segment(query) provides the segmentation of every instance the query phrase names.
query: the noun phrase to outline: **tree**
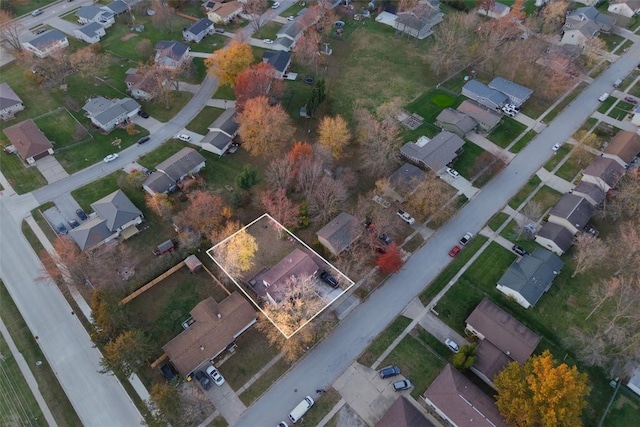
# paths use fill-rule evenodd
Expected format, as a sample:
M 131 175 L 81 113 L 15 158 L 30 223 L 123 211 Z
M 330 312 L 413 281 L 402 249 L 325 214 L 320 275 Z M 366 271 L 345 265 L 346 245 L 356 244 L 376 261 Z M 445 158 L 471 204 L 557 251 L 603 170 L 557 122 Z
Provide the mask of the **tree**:
M 110 370 L 121 374 L 127 378 L 138 368 L 142 366 L 151 355 L 152 348 L 147 338 L 141 330 L 130 330 L 122 333 L 115 339 L 109 342 L 103 347 L 101 365 L 104 373 Z
M 136 45 L 136 52 L 142 57 L 148 59 L 146 60 L 150 60 L 155 53 L 155 49 L 151 41 L 146 38 L 142 38 Z
M 311 199 L 313 193 L 324 175 L 323 163 L 320 159 L 314 158 L 306 158 L 301 162 L 296 175 L 296 189 L 301 192 L 307 200 Z
M 320 144 L 326 148 L 330 149 L 334 158 L 338 159 L 342 156 L 344 147 L 346 146 L 351 138 L 351 135 L 346 121 L 339 115 L 334 117 L 328 116 L 324 117 L 320 123 L 318 130 Z
M 244 8 L 246 12 L 251 18 L 251 25 L 255 32 L 259 32 L 264 23 L 269 20 L 263 20 L 262 16 L 265 11 L 269 10 L 269 6 L 266 0 L 247 0 L 244 4 Z
M 563 363 L 559 364 L 555 361 L 549 351 L 545 350 L 541 355 L 531 357 L 525 364 L 521 365 L 517 362 L 512 362 L 502 371 L 494 377 L 494 383 L 498 391 L 496 404 L 509 425 L 521 427 L 530 426 L 551 427 L 560 426 L 582 426 L 581 415 L 587 404 L 585 397 L 589 393 L 588 376 L 579 372 L 575 366 L 571 367 Z
M 84 76 L 93 76 L 96 69 L 101 69 L 104 65 L 104 56 L 99 53 L 100 44 L 96 44 L 88 46 L 79 49 L 69 56 L 70 65 L 74 70 Z
M 13 14 L 6 10 L 0 10 L 0 41 L 5 43 L 12 51 L 21 51 L 23 48 L 19 38 L 20 33 L 24 26 L 17 20 L 13 21 Z
M 267 98 L 263 96 L 259 96 L 248 100 L 245 104 L 244 111 L 238 114 L 236 120 L 239 126 L 239 134 L 243 141 L 243 146 L 248 150 L 251 155 L 256 156 L 262 155 L 269 156 L 274 156 L 281 151 L 283 145 L 290 140 L 293 135 L 294 129 L 290 118 L 281 105 L 270 106 Z
M 308 161 L 312 159 L 314 154 L 313 147 L 309 144 L 305 142 L 296 142 L 289 152 L 288 157 L 293 169 L 294 176 L 300 168 L 302 163 Z
M 299 206 L 291 201 L 287 196 L 284 188 L 278 188 L 274 190 L 265 190 L 261 195 L 260 199 L 263 206 L 266 211 L 270 215 L 284 227 L 289 229 L 296 226 L 298 220 Z
M 189 206 L 180 212 L 175 219 L 175 223 L 182 229 L 189 229 L 196 232 L 201 236 L 208 236 L 220 225 L 227 216 L 224 203 L 221 197 L 202 190 L 197 190 L 189 194 Z
M 557 32 L 564 23 L 564 21 L 570 2 L 569 0 L 557 0 L 552 2 L 547 2 L 542 9 L 542 14 L 543 26 L 542 28 L 543 32 L 549 34 Z
M 150 394 L 150 405 L 155 409 L 156 421 L 161 425 L 171 424 L 172 425 L 180 425 L 183 420 L 181 419 L 182 399 L 177 387 L 174 386 L 165 382 L 153 383 Z
M 217 78 L 220 85 L 234 87 L 238 75 L 252 64 L 254 60 L 253 54 L 249 44 L 240 42 L 236 40 L 232 40 L 230 44 L 223 48 L 216 51 L 209 57 L 205 60 L 205 64 L 209 72 Z
M 271 161 L 265 173 L 265 181 L 271 188 L 288 190 L 294 177 L 292 162 L 289 157 L 279 157 L 281 158 L 276 158 Z
M 236 184 L 240 189 L 244 190 L 248 190 L 258 182 L 258 172 L 256 168 L 254 168 L 247 164 L 244 167 L 241 173 L 237 175 L 235 180 Z
M 236 109 L 241 110 L 247 100 L 260 96 L 265 96 L 269 95 L 279 97 L 281 96 L 283 89 L 282 81 L 275 78 L 275 70 L 273 66 L 265 62 L 261 62 L 250 67 L 238 74 L 236 78 L 234 89 L 236 97 Z
M 267 340 L 275 347 L 279 350 L 285 360 L 292 362 L 296 360 L 323 335 L 324 330 L 324 322 L 316 319 L 311 323 L 306 326 L 291 337 L 287 339 L 262 313 L 258 318 L 256 325 L 257 329 L 266 336 Z
M 584 272 L 601 264 L 606 260 L 608 253 L 608 248 L 605 242 L 584 232 L 583 234 L 579 234 L 574 243 L 575 250 L 574 255 L 575 269 L 571 277 L 573 278 L 578 274 Z
M 627 221 L 619 224 L 616 230 L 616 235 L 612 236 L 608 244 L 612 248 L 613 258 L 613 264 L 619 268 L 612 274 L 616 276 L 626 271 L 633 272 L 637 272 L 640 267 L 640 229 L 636 221 Z
M 636 218 L 640 217 L 640 170 L 633 168 L 625 173 L 622 179 L 616 186 L 616 196 L 609 202 L 606 214 L 608 218 L 615 220 L 622 218 Z
M 90 334 L 93 342 L 101 346 L 112 340 L 127 329 L 131 324 L 131 320 L 123 306 L 118 305 L 119 299 L 115 293 L 110 291 L 97 289 L 92 294 L 90 304 L 91 308 L 93 329 Z
M 433 72 L 440 76 L 448 75 L 465 67 L 471 62 L 477 41 L 475 36 L 475 32 L 479 24 L 479 17 L 473 13 L 453 13 L 445 15 L 443 23 L 434 28 L 434 35 L 432 44 L 428 51 L 429 65 Z
M 400 270 L 404 263 L 402 256 L 402 252 L 395 242 L 386 247 L 386 253 L 380 255 L 376 261 L 376 265 L 380 268 L 381 273 L 386 275 L 394 273 Z
M 165 5 L 161 2 L 154 2 L 153 9 L 155 13 L 151 17 L 151 21 L 154 27 L 165 33 L 170 33 L 178 22 L 174 7 L 167 5 Z
M 310 26 L 303 34 L 296 43 L 293 49 L 293 56 L 297 62 L 298 62 L 306 68 L 314 69 L 317 75 L 317 71 L 318 59 L 320 52 L 321 35 L 314 29 Z
M 253 261 L 258 248 L 255 238 L 246 231 L 245 229 L 238 231 L 222 245 L 215 249 L 218 260 L 230 276 L 235 276 L 242 272 L 250 270 L 253 265 Z
M 307 108 L 307 114 L 312 117 L 318 107 L 324 100 L 326 96 L 325 87 L 325 80 L 321 78 L 316 80 L 308 101 L 306 106 Z
M 160 193 L 156 193 L 152 195 L 147 194 L 145 198 L 146 206 L 154 213 L 161 218 L 167 218 L 170 216 L 173 205 L 172 201 L 167 194 Z
M 606 44 L 603 40 L 598 37 L 592 37 L 587 40 L 582 51 L 582 57 L 584 65 L 586 69 L 590 69 L 603 59 L 603 54 L 606 54 L 607 50 L 606 48 Z
M 457 369 L 462 371 L 466 370 L 470 368 L 474 365 L 477 358 L 476 355 L 477 343 L 473 343 L 469 345 L 465 345 L 461 346 L 459 352 L 454 355 L 452 361 L 453 366 Z
M 450 188 L 447 183 L 432 174 L 428 174 L 427 178 L 416 186 L 414 191 L 407 202 L 408 207 L 418 221 L 423 222 L 435 215 L 439 211 L 444 208 L 451 197 Z M 383 188 L 386 180 L 382 180 L 376 183 L 377 188 Z
M 325 175 L 322 177 L 314 188 L 307 200 L 310 213 L 322 223 L 327 221 L 343 207 L 343 204 L 347 198 L 347 191 L 343 182 Z
M 379 176 L 384 175 L 388 175 L 397 164 L 395 157 L 401 143 L 400 132 L 397 121 L 393 120 L 378 121 L 368 109 L 358 108 L 354 114 L 354 119 L 356 126 L 356 138 L 361 145 L 363 166 L 367 170 L 371 173 Z
M 532 230 L 542 214 L 542 205 L 538 201 L 530 200 L 521 211 L 516 220 L 518 227 L 518 233 L 516 239 L 517 241 L 524 234 L 526 239 L 532 239 L 536 229 Z

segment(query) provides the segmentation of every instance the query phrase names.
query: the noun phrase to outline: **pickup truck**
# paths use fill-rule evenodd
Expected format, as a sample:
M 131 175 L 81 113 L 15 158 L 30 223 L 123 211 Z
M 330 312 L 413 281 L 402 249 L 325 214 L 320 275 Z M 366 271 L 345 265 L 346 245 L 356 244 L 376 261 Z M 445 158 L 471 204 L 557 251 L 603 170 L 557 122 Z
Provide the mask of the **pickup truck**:
M 472 233 L 468 232 L 460 239 L 459 243 L 463 246 L 464 246 L 472 239 L 473 235 Z

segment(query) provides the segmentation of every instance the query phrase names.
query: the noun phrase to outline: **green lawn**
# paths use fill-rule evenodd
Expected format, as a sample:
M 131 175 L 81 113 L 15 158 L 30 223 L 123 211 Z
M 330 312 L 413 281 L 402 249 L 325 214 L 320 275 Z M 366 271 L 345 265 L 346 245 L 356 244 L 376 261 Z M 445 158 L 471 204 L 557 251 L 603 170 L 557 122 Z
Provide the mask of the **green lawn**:
M 516 210 L 535 188 L 542 182 L 538 177 L 534 175 L 516 195 L 509 201 L 509 206 Z
M 71 194 L 85 212 L 92 212 L 91 203 L 94 202 L 118 189 L 118 178 L 125 175 L 125 173 L 121 171 L 117 171 L 98 180 L 72 191 Z
M 620 101 L 615 104 L 615 106 L 608 114 L 608 116 L 613 118 L 617 120 L 623 120 L 628 114 L 632 113 L 634 107 L 632 104 L 622 101 Z
M 220 34 L 215 34 L 207 36 L 199 43 L 191 43 L 190 46 L 192 51 L 197 52 L 212 53 L 217 50 L 225 46 L 227 42 L 232 39 Z
M 340 400 L 341 396 L 338 392 L 331 388 L 329 388 L 325 392 L 314 399 L 314 406 L 305 414 L 304 418 L 300 420 L 300 426 L 305 427 L 314 427 L 319 425 L 319 423 L 331 410 Z
M 257 33 L 255 33 L 253 37 L 260 39 L 268 39 L 275 40 L 277 32 L 281 29 L 283 25 L 272 21 L 270 21 L 263 25 Z
M 390 324 L 388 328 L 379 335 L 366 350 L 362 353 L 358 359 L 358 363 L 368 367 L 370 367 L 376 360 L 389 346 L 407 326 L 411 323 L 411 319 L 403 316 L 399 316 Z
M 203 135 L 206 135 L 208 132 L 208 128 L 224 111 L 223 109 L 205 106 L 200 112 L 186 127 L 187 130 Z
M 487 225 L 491 230 L 496 231 L 509 217 L 509 215 L 503 212 L 498 212 L 491 218 L 487 224 Z
M 532 129 L 531 129 L 515 144 L 508 150 L 513 153 L 518 153 L 527 146 L 529 142 L 537 136 L 537 133 Z
M 172 92 L 172 99 L 169 109 L 161 102 L 149 102 L 139 101 L 145 111 L 146 111 L 155 119 L 164 123 L 170 121 L 177 113 L 183 109 L 186 104 L 190 101 L 194 94 L 190 92 Z
M 474 178 L 475 173 L 474 166 L 478 157 L 485 152 L 482 148 L 475 144 L 471 142 L 465 142 L 463 147 L 463 151 L 460 155 L 456 160 L 454 167 L 462 176 L 468 179 Z
M 618 100 L 617 98 L 610 96 L 604 101 L 603 101 L 597 111 L 604 114 L 605 113 L 613 106 L 613 104 L 617 102 Z
M 542 208 L 543 212 L 552 207 L 561 199 L 563 195 L 559 192 L 552 188 L 548 186 L 544 185 L 539 190 L 533 197 L 531 200 L 539 203 Z
M 182 148 L 189 147 L 189 145 L 176 139 L 170 139 L 154 150 L 140 157 L 137 162 L 141 165 L 151 170 L 153 170 L 157 165 L 182 149 Z
M 235 100 L 235 96 L 234 89 L 229 86 L 218 86 L 218 88 L 214 94 L 213 93 L 212 99 L 214 99 Z
M 552 157 L 545 163 L 544 168 L 548 171 L 552 171 L 562 160 L 569 153 L 573 146 L 567 144 L 563 144 L 558 151 L 554 153 Z
M 238 396 L 246 406 L 249 406 L 256 400 L 276 381 L 289 370 L 290 364 L 283 359 L 282 359 L 277 362 L 259 378 L 247 389 L 243 393 Z
M 625 38 L 621 36 L 613 34 L 600 33 L 598 37 L 605 42 L 607 50 L 610 52 L 612 51 L 625 40 Z M 617 52 L 620 53 L 622 52 Z
M 47 184 L 47 182 L 38 169 L 34 166 L 25 166 L 17 154 L 8 154 L 0 149 L 0 169 L 15 191 L 19 194 L 27 193 L 37 189 Z M 4 134 L 1 134 L 0 139 L 4 145 L 7 141 L 3 138 Z
M 3 10 L 7 10 L 11 12 L 15 17 L 19 17 L 23 15 L 28 14 L 35 10 L 39 8 L 43 8 L 55 2 L 55 0 L 30 0 L 24 2 L 18 1 L 6 2 L 6 5 L 3 4 Z
M 503 148 L 505 148 L 519 135 L 526 129 L 526 126 L 509 117 L 504 117 L 502 121 L 486 138 Z
M 604 421 L 604 427 L 635 427 L 638 423 L 638 419 L 640 419 L 640 398 L 634 393 L 627 389 L 623 385 L 620 389 L 613 404 Z
M 89 141 L 92 137 L 82 124 L 77 121 L 66 109 L 58 109 L 50 114 L 39 118 L 34 122 L 53 144 L 56 152 L 60 150 L 84 141 Z
M 584 156 L 589 158 L 585 161 L 584 159 L 582 164 L 578 164 L 578 162 L 575 155 L 572 154 L 562 166 L 557 170 L 556 175 L 570 182 L 575 178 L 582 169 L 589 165 L 595 156 L 589 153 L 589 155 Z
M 465 99 L 462 95 L 455 96 L 446 91 L 439 89 L 435 89 L 427 92 L 422 95 L 406 106 L 405 109 L 410 112 L 418 114 L 424 118 L 426 123 L 431 123 L 435 122 L 436 118 L 441 111 L 448 107 L 455 108 Z

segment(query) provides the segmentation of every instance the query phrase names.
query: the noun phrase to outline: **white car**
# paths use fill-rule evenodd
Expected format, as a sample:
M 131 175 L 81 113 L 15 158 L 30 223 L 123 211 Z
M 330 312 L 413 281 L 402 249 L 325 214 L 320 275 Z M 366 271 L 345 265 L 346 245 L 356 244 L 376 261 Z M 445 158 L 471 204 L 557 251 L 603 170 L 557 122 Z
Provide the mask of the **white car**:
M 211 366 L 207 367 L 206 372 L 212 379 L 216 385 L 221 386 L 225 383 L 225 379 L 223 377 L 215 367 L 211 365 Z
M 398 209 L 397 214 L 400 218 L 406 222 L 411 225 L 415 223 L 415 218 L 414 218 L 409 214 L 403 211 L 404 210 L 399 210 Z
M 269 45 L 274 43 L 273 40 L 269 39 L 263 39 L 263 41 L 265 44 L 269 44 Z
M 460 349 L 458 344 L 452 340 L 448 338 L 445 341 L 445 345 L 451 349 L 454 353 L 458 353 Z
M 452 177 L 454 179 L 459 177 L 459 173 L 455 170 L 447 167 L 446 169 L 446 173 Z
M 557 143 L 553 145 L 552 150 L 555 152 L 559 150 L 561 146 L 561 145 Z
M 190 142 L 192 137 L 186 134 L 179 134 L 178 136 L 177 134 L 177 139 L 187 142 Z
M 469 232 L 468 232 L 460 239 L 459 243 L 463 246 L 465 246 L 473 237 L 473 233 Z
M 287 19 L 288 21 L 292 21 L 296 18 L 293 16 L 288 16 Z
M 280 3 L 278 2 L 274 2 L 272 6 L 271 7 L 272 9 L 276 9 L 280 7 Z
M 106 156 L 103 160 L 106 163 L 112 162 L 112 161 L 116 160 L 119 156 L 120 155 L 113 153 L 115 154 L 110 154 Z

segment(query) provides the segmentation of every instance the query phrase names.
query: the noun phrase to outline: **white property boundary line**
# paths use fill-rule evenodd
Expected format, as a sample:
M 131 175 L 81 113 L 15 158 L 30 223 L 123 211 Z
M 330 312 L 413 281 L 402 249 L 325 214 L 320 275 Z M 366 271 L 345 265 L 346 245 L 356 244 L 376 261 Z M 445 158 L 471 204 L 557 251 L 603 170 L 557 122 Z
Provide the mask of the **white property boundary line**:
M 354 286 L 354 282 L 332 264 L 310 247 L 303 241 L 293 234 L 267 213 L 264 214 L 246 225 L 235 233 L 229 236 L 205 252 L 214 262 L 233 282 L 237 287 L 279 331 L 286 339 L 289 339 L 329 307 L 335 301 Z M 213 252 L 217 247 L 224 244 L 239 232 L 244 231 L 262 219 L 266 218 L 279 227 L 280 231 L 285 233 L 308 250 L 321 259 L 348 281 L 349 285 L 346 289 L 342 289 L 341 293 L 330 301 L 312 317 L 289 335 L 286 335 L 270 317 L 262 309 L 253 296 L 248 293 L 241 284 L 239 284 L 236 280 L 216 259 Z M 263 247 L 258 250 L 265 250 Z

